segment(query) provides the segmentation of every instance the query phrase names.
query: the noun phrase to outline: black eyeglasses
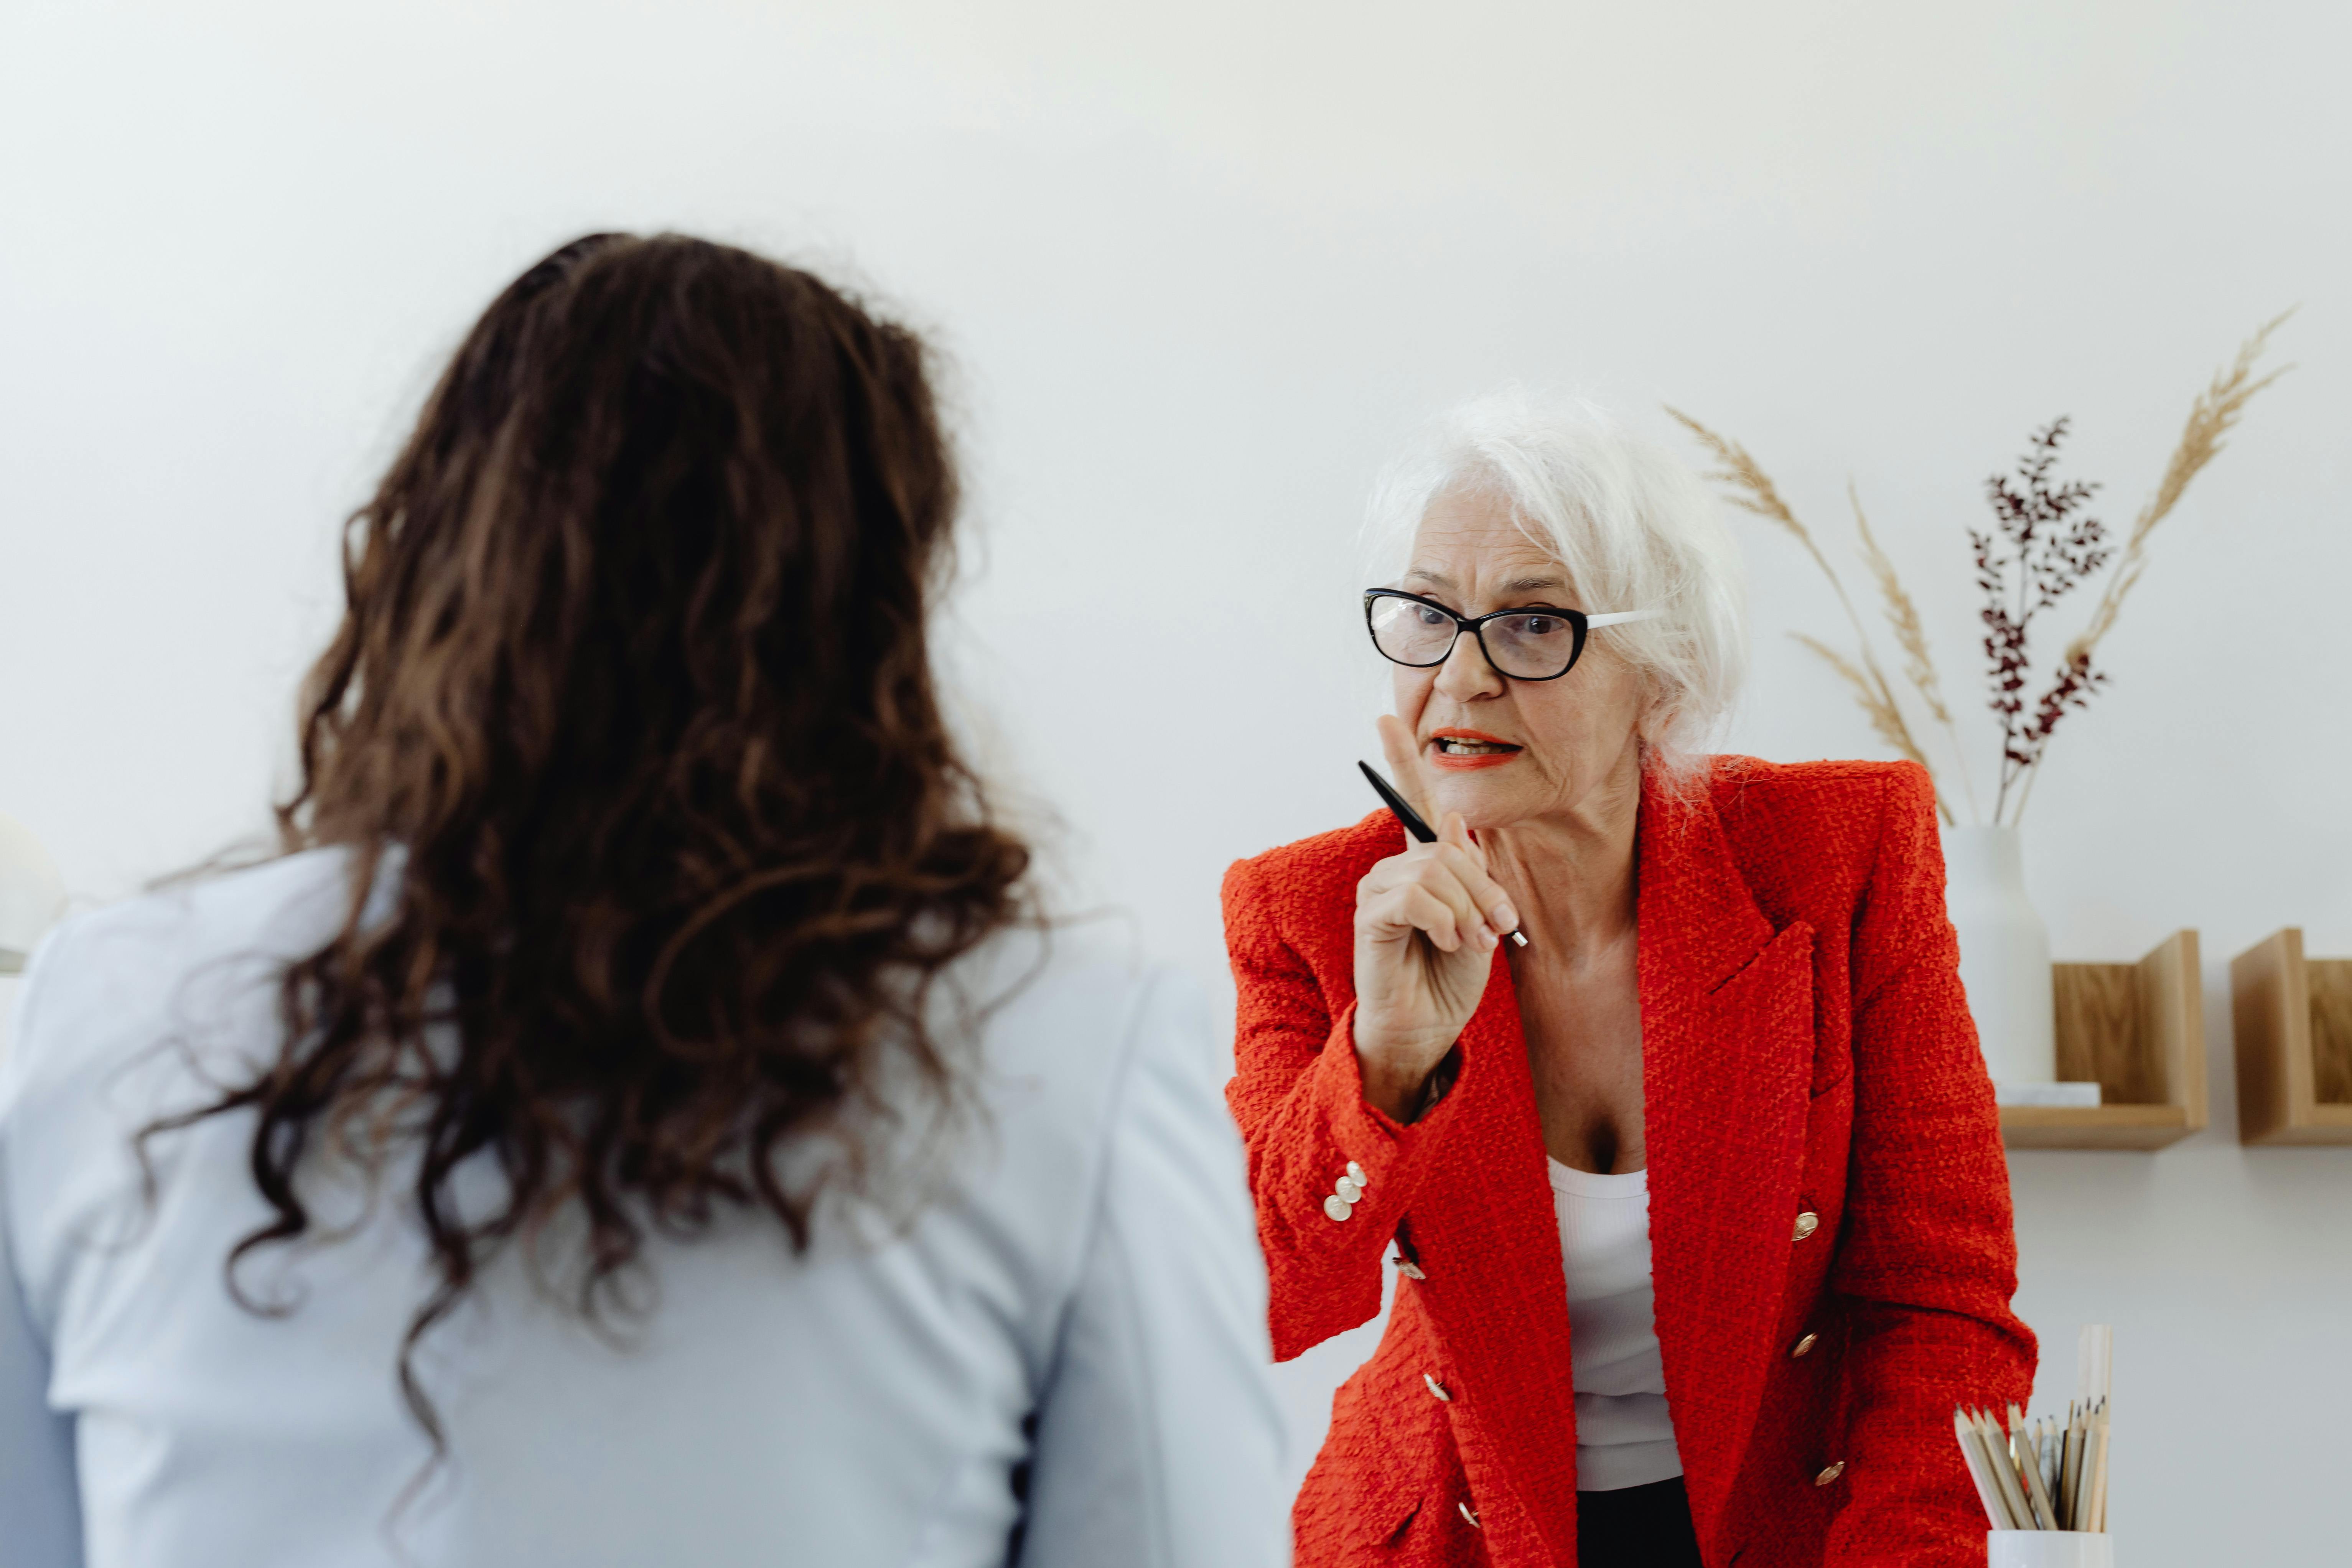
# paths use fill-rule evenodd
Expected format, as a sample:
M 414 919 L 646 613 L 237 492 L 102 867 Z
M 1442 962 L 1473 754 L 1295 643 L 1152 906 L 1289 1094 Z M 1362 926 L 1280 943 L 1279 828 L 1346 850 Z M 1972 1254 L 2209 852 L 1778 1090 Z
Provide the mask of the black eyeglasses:
M 1464 631 L 1474 635 L 1491 667 L 1507 678 L 1523 680 L 1552 680 L 1569 673 L 1582 654 L 1590 629 L 1658 617 L 1660 610 L 1637 610 L 1589 616 L 1578 610 L 1545 606 L 1496 612 L 1477 617 L 1464 617 L 1434 601 L 1398 590 L 1371 589 L 1362 595 L 1368 626 L 1375 649 L 1392 662 L 1417 668 L 1443 665 Z

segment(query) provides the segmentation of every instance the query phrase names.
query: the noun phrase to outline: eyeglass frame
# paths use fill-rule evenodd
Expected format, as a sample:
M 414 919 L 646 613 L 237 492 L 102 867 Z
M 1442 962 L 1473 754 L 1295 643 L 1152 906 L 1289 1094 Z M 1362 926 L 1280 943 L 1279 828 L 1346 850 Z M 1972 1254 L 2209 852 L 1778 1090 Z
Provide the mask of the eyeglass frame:
M 1495 611 L 1477 617 L 1465 617 L 1433 599 L 1399 589 L 1377 588 L 1363 591 L 1362 599 L 1368 635 L 1380 657 L 1404 668 L 1435 668 L 1449 660 L 1464 631 L 1471 633 L 1491 670 L 1505 679 L 1536 682 L 1562 679 L 1580 662 L 1591 629 L 1658 618 L 1665 613 L 1654 608 L 1593 615 L 1563 606 L 1530 605 Z M 1519 676 L 1500 668 L 1484 640 L 1483 628 L 1487 622 L 1509 616 L 1538 614 L 1555 616 L 1569 623 L 1575 634 L 1572 650 L 1565 667 L 1551 676 Z M 1419 665 L 1395 658 L 1381 646 L 1372 620 L 1374 600 L 1381 598 L 1402 599 L 1437 611 L 1454 622 L 1454 632 L 1440 658 Z

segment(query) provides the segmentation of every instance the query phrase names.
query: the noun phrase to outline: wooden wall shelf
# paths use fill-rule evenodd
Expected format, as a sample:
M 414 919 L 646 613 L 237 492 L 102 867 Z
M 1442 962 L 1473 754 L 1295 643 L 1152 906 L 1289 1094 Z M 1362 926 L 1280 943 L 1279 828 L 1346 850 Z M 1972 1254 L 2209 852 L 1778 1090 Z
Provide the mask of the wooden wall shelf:
M 2156 1150 L 2203 1130 L 2208 1121 L 2199 938 L 2194 930 L 2181 930 L 2135 963 L 2056 963 L 2053 968 L 2057 1068 L 2062 1081 L 2099 1081 L 2104 1103 L 2095 1108 L 2004 1106 L 1999 1110 L 2003 1141 L 2011 1149 Z
M 2300 929 L 2287 927 L 2232 960 L 2231 975 L 2241 1141 L 2246 1144 L 2300 1145 L 2352 1143 L 2352 959 L 2306 960 Z

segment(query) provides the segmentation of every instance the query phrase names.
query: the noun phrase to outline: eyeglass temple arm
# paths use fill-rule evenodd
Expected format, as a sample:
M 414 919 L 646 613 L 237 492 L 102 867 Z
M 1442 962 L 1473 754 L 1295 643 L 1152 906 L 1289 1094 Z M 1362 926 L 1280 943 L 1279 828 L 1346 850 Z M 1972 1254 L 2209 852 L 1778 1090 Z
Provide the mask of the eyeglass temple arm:
M 1610 613 L 1586 616 L 1587 628 L 1597 628 L 1615 625 L 1660 618 L 1665 612 L 1657 608 Z

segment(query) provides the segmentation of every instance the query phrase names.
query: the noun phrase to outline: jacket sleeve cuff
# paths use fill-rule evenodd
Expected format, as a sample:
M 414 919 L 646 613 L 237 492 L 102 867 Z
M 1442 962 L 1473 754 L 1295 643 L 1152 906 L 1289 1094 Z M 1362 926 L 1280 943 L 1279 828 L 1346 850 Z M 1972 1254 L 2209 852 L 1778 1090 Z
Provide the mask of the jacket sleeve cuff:
M 1402 1124 L 1367 1102 L 1352 1037 L 1353 1004 L 1341 1012 L 1308 1076 L 1305 1116 L 1265 1152 L 1259 1173 L 1260 1225 L 1274 1279 L 1273 1329 L 1278 1360 L 1377 1315 L 1381 1294 L 1381 1259 L 1413 1198 L 1431 1148 L 1445 1137 L 1455 1097 L 1448 1097 L 1413 1125 Z
M 1349 1154 L 1370 1173 L 1377 1159 L 1383 1169 L 1396 1170 L 1413 1163 L 1412 1152 L 1431 1141 L 1430 1135 L 1445 1123 L 1454 1097 L 1450 1093 L 1413 1123 L 1401 1122 L 1370 1102 L 1365 1095 L 1360 1063 L 1354 1047 L 1351 1029 L 1357 1005 L 1351 1000 L 1339 1016 L 1315 1068 L 1316 1093 L 1333 1139 L 1349 1151 Z

